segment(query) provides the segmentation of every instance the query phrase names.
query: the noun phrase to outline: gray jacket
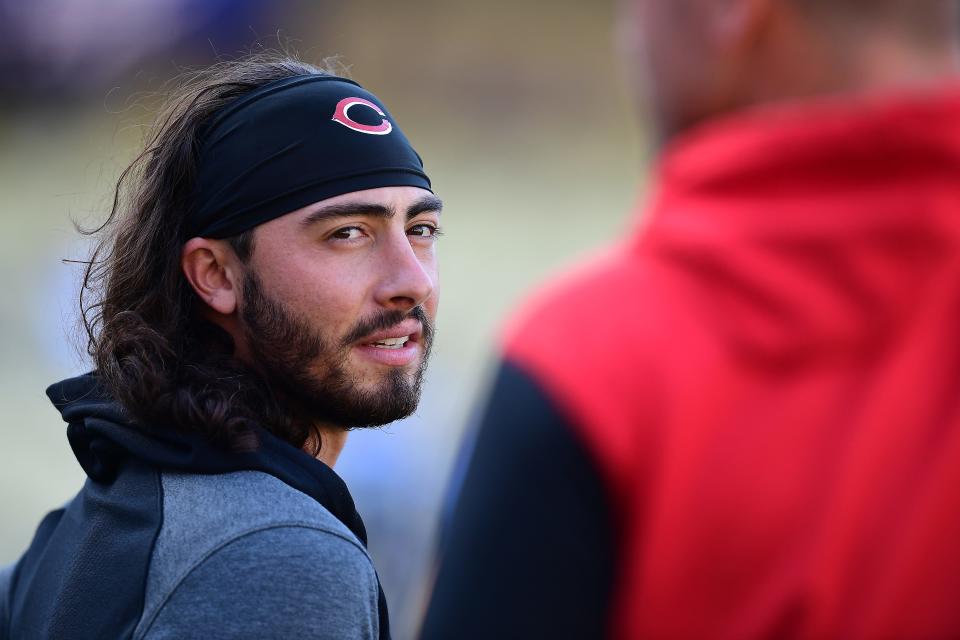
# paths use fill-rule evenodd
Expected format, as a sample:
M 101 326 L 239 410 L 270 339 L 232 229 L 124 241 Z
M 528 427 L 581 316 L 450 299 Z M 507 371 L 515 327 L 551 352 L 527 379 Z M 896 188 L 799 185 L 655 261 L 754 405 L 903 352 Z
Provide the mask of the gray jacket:
M 149 563 L 143 613 L 133 636 L 135 640 L 183 639 L 187 638 L 226 639 L 304 638 L 338 640 L 371 640 L 378 637 L 378 583 L 371 560 L 360 541 L 319 503 L 270 475 L 257 471 L 242 471 L 217 475 L 206 475 L 163 472 L 163 521 Z M 0 570 L 0 638 L 7 639 L 9 613 L 7 607 L 12 567 Z M 111 558 L 110 562 L 123 562 L 124 558 Z

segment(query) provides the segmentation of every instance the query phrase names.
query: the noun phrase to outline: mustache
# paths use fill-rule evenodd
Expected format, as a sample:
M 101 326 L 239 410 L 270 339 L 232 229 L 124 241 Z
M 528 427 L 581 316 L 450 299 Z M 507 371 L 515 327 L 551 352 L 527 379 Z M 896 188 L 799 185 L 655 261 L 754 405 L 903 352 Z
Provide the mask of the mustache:
M 422 327 L 423 342 L 428 345 L 432 340 L 434 328 L 422 307 L 418 306 L 408 312 L 404 312 L 396 310 L 384 311 L 370 317 L 361 319 L 353 329 L 341 341 L 341 347 L 347 347 L 372 333 L 385 330 L 395 326 L 411 317 L 419 321 Z

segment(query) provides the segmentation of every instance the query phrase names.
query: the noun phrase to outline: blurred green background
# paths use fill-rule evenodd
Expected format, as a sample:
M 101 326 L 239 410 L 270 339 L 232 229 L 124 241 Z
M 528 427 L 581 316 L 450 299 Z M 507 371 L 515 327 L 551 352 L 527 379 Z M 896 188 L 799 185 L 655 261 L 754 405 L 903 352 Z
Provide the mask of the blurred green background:
M 442 296 L 437 342 L 421 409 L 415 417 L 380 430 L 353 433 L 337 469 L 350 485 L 370 533 L 370 546 L 391 605 L 395 637 L 411 638 L 423 604 L 440 505 L 461 437 L 483 395 L 495 359 L 497 328 L 522 295 L 551 272 L 614 237 L 630 224 L 630 211 L 638 197 L 645 152 L 623 66 L 614 49 L 612 2 L 562 0 L 542 2 L 416 0 L 407 2 L 269 2 L 218 0 L 155 0 L 126 4 L 118 0 L 39 0 L 29 3 L 0 2 L 0 197 L 0 269 L 3 291 L 0 307 L 0 565 L 17 559 L 43 514 L 72 497 L 84 479 L 64 437 L 64 425 L 42 392 L 49 383 L 87 369 L 76 321 L 79 267 L 62 261 L 85 259 L 88 248 L 71 223 L 94 224 L 104 218 L 116 176 L 135 152 L 149 124 L 156 91 L 183 68 L 281 43 L 312 63 L 336 54 L 356 79 L 382 97 L 422 156 L 437 191 L 446 203 L 441 244 Z

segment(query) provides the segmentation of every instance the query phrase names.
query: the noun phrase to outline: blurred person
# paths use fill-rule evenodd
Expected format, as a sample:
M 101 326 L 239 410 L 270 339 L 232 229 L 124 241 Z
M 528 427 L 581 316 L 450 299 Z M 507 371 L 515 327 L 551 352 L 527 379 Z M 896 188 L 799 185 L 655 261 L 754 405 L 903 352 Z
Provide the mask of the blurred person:
M 441 207 L 419 158 L 381 101 L 357 84 L 291 58 L 262 56 L 219 65 L 197 73 L 172 99 L 143 152 L 120 179 L 115 204 L 85 276 L 84 320 L 96 371 L 52 386 L 46 392 L 67 423 L 68 441 L 89 478 L 77 497 L 45 518 L 25 555 L 0 578 L 0 636 L 16 638 L 389 638 L 386 602 L 366 548 L 366 532 L 345 484 L 332 469 L 351 428 L 383 425 L 411 414 L 418 404 L 438 300 L 436 248 Z
M 633 0 L 624 3 L 625 32 L 650 102 L 660 140 L 652 201 L 623 242 L 537 293 L 506 331 L 500 364 L 445 536 L 444 550 L 422 638 L 955 638 L 960 636 L 960 181 L 960 100 L 957 3 L 952 0 Z

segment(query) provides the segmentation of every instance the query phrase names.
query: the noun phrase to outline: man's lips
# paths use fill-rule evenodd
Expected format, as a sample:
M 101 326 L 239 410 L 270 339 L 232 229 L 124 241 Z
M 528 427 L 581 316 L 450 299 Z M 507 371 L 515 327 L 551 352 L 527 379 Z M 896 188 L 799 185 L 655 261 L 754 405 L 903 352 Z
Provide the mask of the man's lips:
M 421 352 L 420 344 L 423 330 L 419 321 L 410 319 L 388 329 L 376 332 L 364 337 L 356 343 L 355 349 L 365 358 L 386 366 L 406 366 L 416 361 Z
M 419 321 L 414 319 L 408 319 L 390 328 L 376 332 L 362 338 L 358 341 L 361 346 L 371 346 L 384 341 L 394 341 L 404 338 L 409 338 L 409 342 L 421 342 L 422 332 L 422 327 Z

